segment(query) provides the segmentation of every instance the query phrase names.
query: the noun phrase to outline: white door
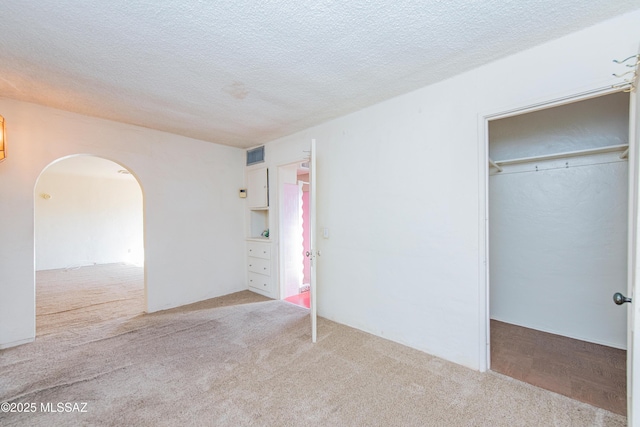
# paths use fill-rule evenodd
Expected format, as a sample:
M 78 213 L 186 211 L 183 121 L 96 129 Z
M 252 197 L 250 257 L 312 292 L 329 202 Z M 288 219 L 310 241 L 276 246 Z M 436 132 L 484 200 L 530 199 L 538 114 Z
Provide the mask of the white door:
M 640 297 L 639 291 L 640 271 L 640 263 L 638 247 L 639 238 L 638 233 L 639 213 L 639 198 L 638 198 L 640 183 L 638 183 L 640 160 L 640 97 L 635 89 L 631 94 L 630 106 L 629 139 L 629 211 L 630 215 L 629 228 L 629 243 L 628 296 L 632 297 L 633 303 L 628 305 L 628 327 L 627 366 L 628 426 L 640 426 L 640 347 Z M 637 77 L 635 83 L 636 89 L 639 83 Z
M 317 339 L 317 283 L 316 279 L 317 263 L 316 236 L 316 184 L 317 180 L 316 165 L 316 142 L 314 138 L 311 142 L 311 152 L 309 164 L 310 173 L 309 178 L 310 226 L 310 248 L 309 252 L 310 264 L 310 308 L 312 337 L 312 342 L 315 343 Z

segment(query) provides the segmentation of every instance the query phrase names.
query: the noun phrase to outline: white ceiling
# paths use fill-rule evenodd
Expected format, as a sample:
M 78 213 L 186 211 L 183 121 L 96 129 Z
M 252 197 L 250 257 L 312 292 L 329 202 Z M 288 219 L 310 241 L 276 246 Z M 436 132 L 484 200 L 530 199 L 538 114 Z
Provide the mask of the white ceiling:
M 233 146 L 247 147 L 263 143 L 426 85 L 640 7 L 638 0 L 393 0 L 310 1 L 306 0 L 224 0 L 182 1 L 160 0 L 52 0 L 22 1 L 0 0 L 0 96 L 21 100 Z

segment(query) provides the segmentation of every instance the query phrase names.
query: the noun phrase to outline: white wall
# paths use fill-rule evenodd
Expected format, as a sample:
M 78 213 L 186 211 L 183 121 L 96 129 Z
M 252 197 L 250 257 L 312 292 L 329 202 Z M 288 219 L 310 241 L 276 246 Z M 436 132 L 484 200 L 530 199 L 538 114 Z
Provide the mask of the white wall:
M 560 163 L 538 162 L 539 167 L 553 166 L 550 170 L 511 173 L 511 169 L 504 168 L 505 175 L 493 175 L 490 180 L 490 210 L 491 318 L 501 321 L 595 343 L 626 349 L 626 307 L 616 306 L 612 300 L 613 293 L 620 291 L 626 294 L 627 282 L 627 163 L 613 160 L 621 153 L 613 153 L 608 159 L 594 155 L 592 165 L 564 168 Z
M 493 169 L 489 181 L 489 190 L 491 318 L 530 328 L 619 348 L 626 348 L 626 308 L 613 305 L 611 296 L 618 291 L 627 292 L 627 214 L 628 168 L 627 161 L 619 158 L 623 150 L 617 152 L 505 165 L 501 173 Z M 587 149 L 628 143 L 629 94 L 619 93 L 550 109 L 494 121 L 489 126 L 491 157 L 501 160 Z
M 133 173 L 140 182 L 144 197 L 144 213 L 147 301 L 147 310 L 151 312 L 246 289 L 244 254 L 244 207 L 237 191 L 244 186 L 244 151 L 175 135 L 98 119 L 6 99 L 0 99 L 0 113 L 5 117 L 9 156 L 0 166 L 0 304 L 0 346 L 5 347 L 32 340 L 35 334 L 34 291 L 34 189 L 39 174 L 51 163 L 60 158 L 76 154 L 90 154 L 117 162 Z
M 485 188 L 484 116 L 557 99 L 612 84 L 611 73 L 620 71 L 611 59 L 626 57 L 637 52 L 640 35 L 637 31 L 640 12 L 635 12 L 421 89 L 267 144 L 266 159 L 269 165 L 285 164 L 303 157 L 312 138 L 317 139 L 318 187 L 318 226 L 330 228 L 330 239 L 319 239 L 318 246 L 322 253 L 318 260 L 318 306 L 320 315 L 476 369 L 482 369 L 486 360 L 486 307 L 484 258 Z
M 143 263 L 143 238 L 142 193 L 139 185 L 133 176 L 129 175 L 124 179 L 116 177 L 112 178 L 55 173 L 45 170 L 38 181 L 35 191 L 35 218 L 36 270 L 56 269 L 77 266 L 123 262 Z
M 629 132 L 629 93 L 619 92 L 582 101 L 492 121 L 489 125 L 489 136 L 490 140 L 489 155 L 495 161 L 569 152 L 618 145 L 628 144 Z

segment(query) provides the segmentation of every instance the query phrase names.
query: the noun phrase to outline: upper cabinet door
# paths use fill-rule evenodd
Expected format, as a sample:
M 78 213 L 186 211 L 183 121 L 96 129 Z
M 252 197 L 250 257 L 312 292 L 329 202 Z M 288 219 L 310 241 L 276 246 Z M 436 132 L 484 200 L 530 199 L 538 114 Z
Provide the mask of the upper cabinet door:
M 247 172 L 247 206 L 250 208 L 265 208 L 269 206 L 268 187 L 268 168 L 261 168 L 259 169 L 254 169 Z

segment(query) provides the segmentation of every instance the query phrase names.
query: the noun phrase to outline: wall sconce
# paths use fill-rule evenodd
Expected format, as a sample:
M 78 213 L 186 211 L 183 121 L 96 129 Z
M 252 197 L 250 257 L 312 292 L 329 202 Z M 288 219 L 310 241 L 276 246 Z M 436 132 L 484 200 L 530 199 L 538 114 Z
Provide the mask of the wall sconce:
M 0 116 L 0 162 L 4 160 L 6 157 L 6 139 L 5 124 L 4 117 Z

